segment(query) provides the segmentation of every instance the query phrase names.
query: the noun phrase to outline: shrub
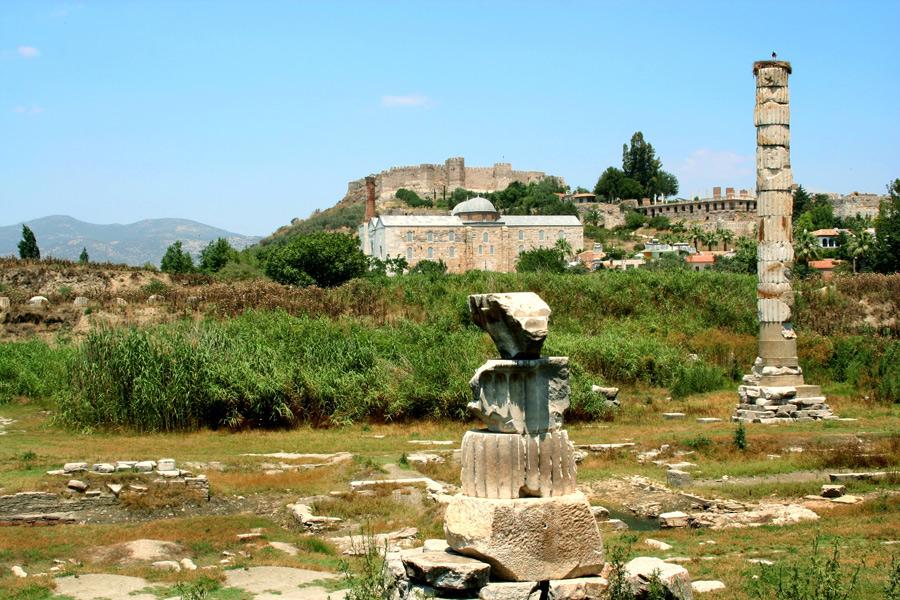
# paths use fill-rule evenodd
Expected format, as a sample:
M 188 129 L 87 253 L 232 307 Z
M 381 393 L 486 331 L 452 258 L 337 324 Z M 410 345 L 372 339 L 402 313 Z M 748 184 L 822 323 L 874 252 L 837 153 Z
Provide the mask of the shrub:
M 559 249 L 555 248 L 536 248 L 536 249 L 525 251 L 520 254 L 516 265 L 516 269 L 517 273 L 538 272 L 564 273 L 567 268 L 565 257 Z
M 395 197 L 404 202 L 409 206 L 414 208 L 425 207 L 432 207 L 434 202 L 430 199 L 423 199 L 416 192 L 403 188 L 396 190 Z
M 39 340 L 22 342 L 0 343 L 0 405 L 8 403 L 17 397 L 27 397 L 35 399 L 50 398 L 59 390 L 64 389 L 67 384 L 66 360 L 73 350 L 66 346 L 52 347 Z
M 194 269 L 193 259 L 190 254 L 186 251 L 182 249 L 182 242 L 179 240 L 170 245 L 167 249 L 160 263 L 160 270 L 167 273 L 191 273 Z
M 679 366 L 674 375 L 674 381 L 671 386 L 670 391 L 673 397 L 678 398 L 693 394 L 711 391 L 721 388 L 725 382 L 725 375 L 721 368 L 699 362 L 693 362 Z
M 308 235 L 296 236 L 286 243 L 272 248 L 264 254 L 264 270 L 267 275 L 280 283 L 304 286 L 313 284 L 323 287 L 337 286 L 350 279 L 361 276 L 366 272 L 368 261 L 353 237 L 345 234 L 320 232 Z
M 837 542 L 835 542 L 831 555 L 824 558 L 819 552 L 819 538 L 813 542 L 813 552 L 810 557 L 799 559 L 786 566 L 761 566 L 754 577 L 747 577 L 750 597 L 762 599 L 791 600 L 845 600 L 852 598 L 857 586 L 861 566 L 852 567 L 842 563 Z
M 649 227 L 660 230 L 666 230 L 671 228 L 671 223 L 668 217 L 662 215 L 658 215 L 648 219 L 647 224 Z
M 738 425 L 734 432 L 733 437 L 733 444 L 735 448 L 741 451 L 745 451 L 748 447 L 746 435 L 746 429 L 744 424 L 741 420 Z

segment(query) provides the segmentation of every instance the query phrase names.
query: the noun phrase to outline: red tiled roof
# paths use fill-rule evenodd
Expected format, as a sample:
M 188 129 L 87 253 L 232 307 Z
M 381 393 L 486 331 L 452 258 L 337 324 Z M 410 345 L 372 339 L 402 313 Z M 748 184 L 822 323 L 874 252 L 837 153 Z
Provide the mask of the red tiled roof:
M 835 237 L 839 235 L 838 229 L 833 228 L 829 228 L 827 229 L 822 229 L 816 230 L 811 233 L 814 237 Z
M 689 255 L 685 258 L 686 262 L 690 263 L 705 264 L 710 264 L 715 262 L 716 258 L 713 254 L 700 253 L 700 254 Z
M 821 260 L 817 260 L 809 261 L 808 264 L 810 268 L 825 270 L 834 268 L 843 261 L 836 259 L 823 259 Z

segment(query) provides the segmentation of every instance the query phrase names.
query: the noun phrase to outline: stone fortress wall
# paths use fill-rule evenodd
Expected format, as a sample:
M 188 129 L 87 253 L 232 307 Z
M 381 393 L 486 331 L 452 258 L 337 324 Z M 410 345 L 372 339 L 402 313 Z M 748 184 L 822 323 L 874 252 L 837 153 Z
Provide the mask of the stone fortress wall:
M 456 187 L 482 193 L 501 191 L 514 182 L 526 184 L 542 180 L 548 176 L 544 172 L 536 171 L 513 170 L 511 163 L 496 163 L 491 167 L 466 167 L 464 157 L 451 157 L 442 164 L 425 164 L 393 167 L 375 175 L 376 198 L 379 202 L 393 198 L 397 190 L 403 188 L 411 190 L 423 197 L 432 198 L 439 198 L 445 193 L 450 194 Z M 363 202 L 366 197 L 365 177 L 348 183 L 348 190 L 342 202 Z

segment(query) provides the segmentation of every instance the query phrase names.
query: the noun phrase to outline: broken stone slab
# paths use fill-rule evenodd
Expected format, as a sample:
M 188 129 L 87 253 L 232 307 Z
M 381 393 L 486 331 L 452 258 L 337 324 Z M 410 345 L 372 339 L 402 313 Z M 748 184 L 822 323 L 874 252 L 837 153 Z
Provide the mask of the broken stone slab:
M 696 422 L 703 424 L 707 424 L 716 423 L 722 422 L 722 419 L 718 418 L 706 417 L 700 417 L 696 419 Z
M 97 463 L 92 466 L 92 470 L 97 473 L 107 474 L 116 472 L 115 466 L 109 463 Z
M 462 440 L 462 468 L 461 475 L 463 494 L 474 497 L 507 499 L 531 496 L 540 497 L 563 496 L 575 492 L 576 480 L 576 467 L 574 457 L 574 449 L 565 430 L 561 430 L 537 435 L 524 435 L 500 433 L 485 431 L 467 431 Z
M 396 551 L 410 548 L 417 543 L 418 528 L 408 527 L 396 531 L 376 534 L 371 537 L 372 544 L 379 550 Z M 345 555 L 356 556 L 366 555 L 370 539 L 363 535 L 351 536 L 325 538 L 334 545 Z
M 605 520 L 609 518 L 610 513 L 608 509 L 602 506 L 591 506 L 591 511 L 594 516 L 596 520 Z
M 691 586 L 694 593 L 699 594 L 726 589 L 725 583 L 717 580 L 699 580 L 691 582 Z
M 156 468 L 159 471 L 172 471 L 176 470 L 176 463 L 175 459 L 167 458 L 162 458 L 157 461 Z
M 605 398 L 607 402 L 617 407 L 620 406 L 620 402 L 617 397 L 619 393 L 620 389 L 616 387 L 607 387 L 595 385 L 592 385 L 591 389 L 593 393 L 601 395 Z
M 662 528 L 673 528 L 688 527 L 690 524 L 690 518 L 688 514 L 680 511 L 673 511 L 660 514 L 658 518 L 659 523 Z
M 260 532 L 249 532 L 247 533 L 236 534 L 236 537 L 239 542 L 246 542 L 255 541 L 263 538 L 263 534 Z
M 138 472 L 149 472 L 153 471 L 156 467 L 156 461 L 140 461 L 134 464 L 134 470 Z
M 637 443 L 631 442 L 622 442 L 618 443 L 605 443 L 595 444 L 579 445 L 578 448 L 586 449 L 593 452 L 607 452 L 622 449 L 635 447 Z
M 502 357 L 506 359 L 524 359 L 540 357 L 541 349 L 548 332 L 548 322 L 551 311 L 548 305 L 534 292 L 518 292 L 516 293 L 498 293 L 470 295 L 468 299 L 469 310 L 474 322 L 490 335 Z
M 666 562 L 654 557 L 639 557 L 632 560 L 625 565 L 626 578 L 639 593 L 646 593 L 650 581 L 656 576 L 676 599 L 683 600 L 692 600 L 692 591 L 690 577 L 687 570 L 679 565 Z
M 185 570 L 190 571 L 194 571 L 198 568 L 196 564 L 189 558 L 184 558 L 179 561 L 180 566 Z
M 88 470 L 88 464 L 85 462 L 64 463 L 63 470 L 66 474 L 71 473 L 84 472 Z
M 677 412 L 667 412 L 662 414 L 663 418 L 669 420 L 683 419 L 685 417 L 685 413 Z
M 118 497 L 121 492 L 124 486 L 120 484 L 114 484 L 110 483 L 105 485 L 114 496 Z
M 7 297 L 0 297 L 0 310 L 5 310 L 9 308 L 10 306 L 10 299 Z
M 467 410 L 482 421 L 491 431 L 502 433 L 537 434 L 562 428 L 563 412 L 569 407 L 569 374 L 568 359 L 564 357 L 546 357 L 526 360 L 488 360 L 475 373 L 469 383 L 474 398 L 467 406 Z
M 649 538 L 644 540 L 645 545 L 658 550 L 665 551 L 671 550 L 672 546 L 669 544 L 652 538 Z
M 115 468 L 117 472 L 133 470 L 135 465 L 136 465 L 137 461 L 116 461 Z
M 27 573 L 22 567 L 18 565 L 14 565 L 10 570 L 15 577 L 20 578 L 27 578 Z
M 829 501 L 833 503 L 844 504 L 855 504 L 861 502 L 862 498 L 848 494 L 838 497 L 830 498 Z
M 695 468 L 698 466 L 694 463 L 684 462 L 672 463 L 665 463 L 665 465 L 668 469 L 679 470 L 685 470 Z
M 89 299 L 83 296 L 79 296 L 74 299 L 73 304 L 76 307 L 85 307 L 89 305 Z
M 721 529 L 751 527 L 766 525 L 784 526 L 807 521 L 815 521 L 820 518 L 815 512 L 803 506 L 795 504 L 776 504 L 762 503 L 753 508 L 746 509 L 742 506 L 736 506 L 733 512 L 724 512 L 713 510 L 691 514 L 691 525 L 695 527 L 708 527 L 714 529 Z M 730 507 L 725 507 L 727 511 L 732 511 Z
M 626 530 L 630 527 L 623 521 L 619 519 L 614 518 L 612 519 L 608 519 L 604 521 L 598 521 L 598 525 L 602 526 L 607 529 L 618 530 Z
M 33 296 L 25 303 L 30 306 L 45 306 L 49 304 L 49 300 L 44 296 L 37 295 L 39 296 Z
M 466 590 L 479 589 L 488 583 L 491 568 L 489 564 L 472 558 L 446 552 L 424 552 L 415 554 L 404 555 L 402 559 L 408 577 L 414 581 L 428 584 L 436 588 L 452 590 Z
M 884 479 L 888 476 L 888 472 L 855 472 L 851 473 L 833 473 L 828 475 L 831 482 L 836 483 L 852 481 L 878 481 Z
M 420 467 L 432 464 L 441 464 L 445 462 L 445 458 L 437 454 L 429 453 L 411 453 L 407 455 L 406 459 L 409 465 L 416 467 Z
M 537 582 L 493 582 L 480 589 L 479 596 L 479 600 L 540 600 L 541 596 L 541 590 Z
M 181 566 L 178 561 L 170 560 L 154 561 L 151 566 L 155 569 L 160 570 L 164 570 L 177 572 L 181 572 Z
M 448 544 L 454 551 L 491 563 L 493 576 L 501 580 L 528 581 L 572 578 L 600 573 L 604 563 L 603 545 L 599 530 L 586 497 L 579 492 L 567 496 L 506 500 L 478 498 L 456 495 L 448 504 L 444 520 L 444 529 Z
M 441 538 L 434 538 L 430 539 L 426 539 L 423 544 L 422 548 L 423 552 L 446 552 L 450 550 L 449 546 L 445 540 Z
M 552 580 L 548 582 L 548 600 L 587 600 L 603 598 L 606 591 L 609 586 L 609 581 L 603 577 L 598 576 L 561 580 Z
M 320 516 L 314 515 L 310 506 L 300 503 L 287 505 L 295 519 L 309 529 L 322 529 L 330 525 L 342 522 L 342 519 L 335 517 Z
M 392 488 L 412 486 L 418 486 L 425 487 L 430 494 L 444 494 L 447 486 L 430 478 L 424 477 L 415 477 L 417 478 L 397 479 L 365 480 L 357 480 L 349 482 L 352 490 L 359 491 L 375 488 Z
M 821 496 L 825 498 L 836 498 L 842 496 L 846 493 L 846 486 L 841 484 L 826 484 L 821 486 Z
M 67 488 L 79 492 L 84 492 L 89 488 L 88 484 L 82 481 L 72 479 L 74 480 L 69 480 L 67 484 Z
M 84 492 L 85 497 L 94 498 L 100 497 L 103 493 L 99 490 L 89 490 Z

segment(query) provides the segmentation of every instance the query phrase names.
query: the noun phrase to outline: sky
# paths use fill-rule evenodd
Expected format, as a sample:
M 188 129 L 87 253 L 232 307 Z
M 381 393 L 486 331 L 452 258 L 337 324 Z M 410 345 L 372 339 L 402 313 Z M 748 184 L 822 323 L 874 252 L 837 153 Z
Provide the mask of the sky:
M 604 168 L 621 165 L 622 144 L 641 130 L 668 170 L 680 178 L 680 196 L 709 195 L 715 185 L 754 188 L 753 62 L 772 55 L 791 61 L 792 157 L 795 181 L 814 191 L 883 193 L 886 184 L 900 174 L 900 1 L 555 1 L 307 1 L 89 0 L 69 2 L 3 0 L 0 4 L 0 226 L 57 213 L 96 223 L 127 223 L 147 218 L 184 217 L 244 234 L 262 235 L 341 199 L 349 181 L 397 165 L 440 162 L 461 155 L 471 167 L 509 161 L 514 167 L 562 176 L 572 186 L 593 187 Z

